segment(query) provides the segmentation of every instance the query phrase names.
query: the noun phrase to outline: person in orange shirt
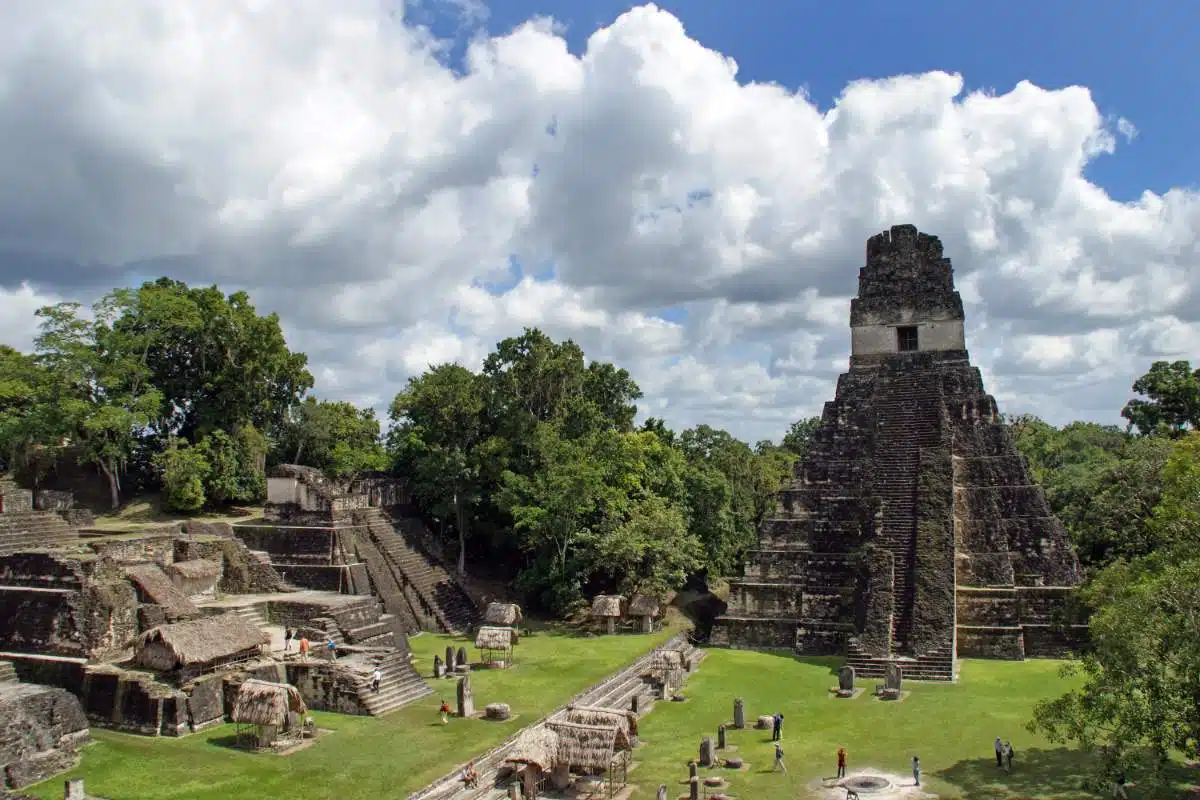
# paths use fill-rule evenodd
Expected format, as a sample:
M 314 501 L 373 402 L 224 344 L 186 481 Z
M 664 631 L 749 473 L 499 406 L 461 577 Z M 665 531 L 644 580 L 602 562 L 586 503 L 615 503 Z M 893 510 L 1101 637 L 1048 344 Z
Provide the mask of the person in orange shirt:
M 846 761 L 847 755 L 844 747 L 840 747 L 837 752 L 837 778 L 844 778 L 846 771 Z
M 443 725 L 448 724 L 448 715 L 452 712 L 447 702 L 444 699 L 440 707 L 441 721 Z
M 305 636 L 300 639 L 298 650 L 301 658 L 307 660 L 309 649 L 309 641 Z

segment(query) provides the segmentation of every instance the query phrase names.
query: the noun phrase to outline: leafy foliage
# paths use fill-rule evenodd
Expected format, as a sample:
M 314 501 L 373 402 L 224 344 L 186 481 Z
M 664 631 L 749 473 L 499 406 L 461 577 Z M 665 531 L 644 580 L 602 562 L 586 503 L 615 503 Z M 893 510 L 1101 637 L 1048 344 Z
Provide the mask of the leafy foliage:
M 1141 435 L 1161 434 L 1174 437 L 1182 436 L 1186 431 L 1200 429 L 1200 369 L 1192 370 L 1189 361 L 1154 362 L 1150 370 L 1133 384 L 1133 391 L 1149 399 L 1134 398 L 1127 403 L 1121 413 L 1128 422 L 1131 429 L 1136 428 Z

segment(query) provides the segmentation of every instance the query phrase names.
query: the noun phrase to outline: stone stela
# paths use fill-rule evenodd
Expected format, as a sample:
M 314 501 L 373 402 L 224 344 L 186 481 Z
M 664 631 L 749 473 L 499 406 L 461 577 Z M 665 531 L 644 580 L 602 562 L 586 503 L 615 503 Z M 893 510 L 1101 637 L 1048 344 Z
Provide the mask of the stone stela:
M 458 714 L 460 718 L 468 718 L 474 716 L 475 712 L 472 687 L 471 689 L 470 676 L 467 675 L 459 679 L 457 686 L 457 698 Z
M 902 661 L 906 677 L 921 680 L 954 680 L 957 657 L 1061 657 L 1084 642 L 1087 626 L 1069 616 L 1070 599 L 1083 578 L 1079 561 L 1028 469 L 966 349 L 963 304 L 939 239 L 902 224 L 869 239 L 850 313 L 850 363 L 794 477 L 760 527 L 757 547 L 746 554 L 742 577 L 731 580 L 728 611 L 714 625 L 711 644 L 751 649 L 788 648 L 806 655 L 845 655 L 859 677 L 883 677 L 887 663 Z

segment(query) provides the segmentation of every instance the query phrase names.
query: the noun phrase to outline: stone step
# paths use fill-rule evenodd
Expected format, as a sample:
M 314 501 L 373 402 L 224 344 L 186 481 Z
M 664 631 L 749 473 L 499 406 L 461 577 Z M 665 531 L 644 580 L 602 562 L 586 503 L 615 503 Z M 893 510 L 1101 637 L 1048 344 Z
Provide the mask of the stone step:
M 19 683 L 19 678 L 12 662 L 8 661 L 0 661 L 0 685 L 4 684 Z

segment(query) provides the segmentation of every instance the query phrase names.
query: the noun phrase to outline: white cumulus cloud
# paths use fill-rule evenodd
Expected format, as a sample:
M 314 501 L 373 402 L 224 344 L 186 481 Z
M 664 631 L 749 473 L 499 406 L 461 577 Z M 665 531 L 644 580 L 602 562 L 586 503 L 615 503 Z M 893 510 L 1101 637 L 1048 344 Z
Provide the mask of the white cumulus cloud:
M 477 366 L 496 340 L 534 325 L 630 369 L 647 393 L 642 408 L 680 427 L 708 421 L 748 439 L 778 438 L 792 419 L 820 411 L 848 357 L 848 310 L 868 235 L 907 222 L 943 238 L 967 306 L 969 347 L 1003 408 L 1063 421 L 1079 416 L 1114 421 L 1132 382 L 1156 358 L 1195 356 L 1200 337 L 1200 197 L 1183 188 L 1120 203 L 1086 178 L 1086 166 L 1137 145 L 1135 124 L 1099 107 L 1087 88 L 1018 84 L 1000 93 L 965 92 L 963 76 L 939 72 L 849 83 L 831 108 L 818 107 L 800 89 L 740 80 L 736 60 L 690 38 L 680 19 L 651 5 L 634 8 L 592 34 L 582 52 L 573 55 L 552 19 L 534 19 L 502 35 L 475 37 L 457 71 L 444 65 L 445 46 L 418 23 L 420 7 L 366 0 L 321 4 L 260 0 L 165 5 L 154 0 L 12 0 L 0 14 L 0 338 L 27 348 L 36 305 L 59 296 L 86 300 L 134 275 L 160 275 L 248 290 L 261 309 L 280 311 L 291 343 L 310 354 L 320 394 L 384 406 L 408 377 L 441 360 Z M 484 18 L 480 3 L 453 0 L 466 25 Z

